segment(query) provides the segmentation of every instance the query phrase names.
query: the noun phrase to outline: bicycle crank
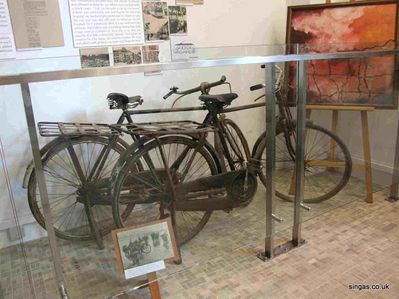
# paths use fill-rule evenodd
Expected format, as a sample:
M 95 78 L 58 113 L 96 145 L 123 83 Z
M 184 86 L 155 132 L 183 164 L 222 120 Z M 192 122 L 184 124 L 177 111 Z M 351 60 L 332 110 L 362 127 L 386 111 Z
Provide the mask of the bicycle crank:
M 228 197 L 234 201 L 234 207 L 238 207 L 238 206 L 242 207 L 246 206 L 250 203 L 254 196 L 256 192 L 257 188 L 257 177 L 252 172 L 244 171 L 235 178 L 231 183 L 227 190 Z

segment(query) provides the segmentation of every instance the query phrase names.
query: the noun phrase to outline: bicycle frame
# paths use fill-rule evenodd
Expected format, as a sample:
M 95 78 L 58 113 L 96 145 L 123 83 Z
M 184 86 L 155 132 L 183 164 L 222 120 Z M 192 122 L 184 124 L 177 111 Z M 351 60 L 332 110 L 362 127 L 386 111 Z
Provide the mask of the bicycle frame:
M 229 150 L 229 145 L 235 154 L 240 157 L 240 159 L 244 165 L 242 169 L 248 174 L 249 171 L 256 175 L 258 170 L 255 161 L 246 161 L 241 152 L 237 143 L 226 134 L 227 127 L 226 127 L 223 113 L 227 111 L 222 106 L 212 105 L 206 106 L 208 113 L 203 122 L 204 125 L 211 125 L 217 128 L 214 138 L 214 146 L 222 165 L 222 169 L 224 173 L 229 172 L 234 172 L 237 170 L 235 166 Z M 293 137 L 292 135 L 294 131 L 292 128 L 292 115 L 279 90 L 276 94 L 279 113 L 277 117 L 276 125 L 282 127 L 287 148 L 292 159 L 295 160 L 295 151 L 293 143 L 295 142 L 295 134 Z M 189 159 L 190 163 L 193 161 L 198 149 L 204 145 L 205 139 L 200 137 L 197 148 Z M 177 188 L 179 193 L 181 193 L 195 187 L 195 183 L 191 183 L 186 186 L 178 186 Z M 257 144 L 262 140 L 265 133 L 263 133 L 258 139 L 253 152 L 255 152 Z M 178 160 L 183 161 L 186 157 L 179 157 Z M 227 161 L 227 168 L 224 162 L 224 157 Z M 178 165 L 175 165 L 174 169 L 178 169 Z M 184 152 L 180 155 L 187 155 Z M 207 183 L 205 178 L 203 183 Z M 217 186 L 218 182 L 213 185 Z M 214 180 L 218 180 L 216 176 Z M 219 206 L 223 206 L 222 202 Z
M 215 193 L 215 189 L 229 186 L 233 180 L 244 174 L 246 185 L 248 175 L 256 176 L 255 166 L 253 168 L 251 162 L 247 163 L 246 158 L 241 156 L 242 155 L 236 142 L 230 138 L 226 137 L 226 126 L 222 115 L 223 107 L 212 106 L 207 108 L 208 112 L 202 124 L 205 126 L 214 126 L 217 130 L 214 137 L 215 141 L 215 148 L 219 148 L 218 156 L 219 162 L 226 158 L 229 170 L 222 166 L 222 173 L 208 177 L 206 177 L 189 182 L 175 183 L 173 179 L 182 162 L 187 161 L 185 165 L 185 170 L 190 169 L 196 155 L 206 142 L 207 134 L 194 134 L 189 136 L 197 140 L 197 145 L 190 155 L 188 150 L 184 150 L 176 159 L 170 167 L 167 162 L 161 144 L 157 138 L 160 155 L 162 159 L 163 166 L 166 171 L 166 176 L 168 188 L 172 198 L 171 204 L 175 207 L 170 207 L 172 216 L 172 223 L 174 219 L 174 209 L 182 211 L 225 210 L 231 209 L 242 204 L 242 202 L 235 203 L 232 199 L 228 197 L 220 199 L 204 198 L 187 201 L 184 199 L 186 194 L 190 192 L 198 192 L 204 195 Z M 240 159 L 244 162 L 241 168 L 237 170 L 228 148 L 229 144 L 235 153 L 240 155 Z M 185 177 L 186 174 L 183 170 L 183 173 L 179 173 L 180 177 Z M 244 187 L 245 192 L 248 189 Z M 149 166 L 151 165 L 146 161 Z

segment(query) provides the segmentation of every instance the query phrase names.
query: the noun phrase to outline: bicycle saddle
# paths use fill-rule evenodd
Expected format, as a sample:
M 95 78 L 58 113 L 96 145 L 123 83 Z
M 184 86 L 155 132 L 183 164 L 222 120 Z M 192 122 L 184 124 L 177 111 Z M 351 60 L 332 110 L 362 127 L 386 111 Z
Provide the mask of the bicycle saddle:
M 111 93 L 107 95 L 108 102 L 109 100 L 109 105 L 111 109 L 116 109 L 126 105 L 130 103 L 131 104 L 136 104 L 134 103 L 140 104 L 143 102 L 142 98 L 140 95 L 131 97 L 128 97 L 127 95 L 120 93 Z
M 226 94 L 213 95 L 207 94 L 203 94 L 199 96 L 199 99 L 204 102 L 207 103 L 211 102 L 226 105 L 230 105 L 234 99 L 235 99 L 239 96 L 235 93 L 228 93 Z

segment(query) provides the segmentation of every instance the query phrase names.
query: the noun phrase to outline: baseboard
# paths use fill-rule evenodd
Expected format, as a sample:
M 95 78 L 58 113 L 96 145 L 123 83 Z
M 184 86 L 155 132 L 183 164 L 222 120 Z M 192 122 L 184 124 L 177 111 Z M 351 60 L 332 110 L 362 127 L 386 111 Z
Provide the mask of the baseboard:
M 376 162 L 371 162 L 372 172 L 372 178 L 374 183 L 387 186 L 391 185 L 392 183 L 393 166 L 383 164 Z M 365 179 L 364 170 L 362 169 L 353 169 L 352 174 L 352 176 L 357 178 L 363 180 Z M 358 164 L 364 164 L 364 159 L 358 156 L 356 156 L 352 155 L 352 162 Z

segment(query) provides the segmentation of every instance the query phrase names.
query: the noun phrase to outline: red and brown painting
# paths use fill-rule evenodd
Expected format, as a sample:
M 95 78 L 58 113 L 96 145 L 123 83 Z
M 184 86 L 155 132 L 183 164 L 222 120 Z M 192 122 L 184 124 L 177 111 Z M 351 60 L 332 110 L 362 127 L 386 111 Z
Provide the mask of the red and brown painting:
M 302 53 L 317 53 L 388 49 L 396 47 L 397 27 L 397 17 L 398 3 L 394 1 L 386 1 L 378 3 L 358 3 L 352 4 L 313 6 L 304 6 L 290 7 L 287 34 L 287 43 L 297 43 L 307 45 L 299 47 Z M 308 83 L 307 102 L 313 104 L 354 105 L 368 105 L 379 107 L 392 108 L 396 106 L 394 81 L 396 59 L 393 55 L 383 57 L 325 60 L 311 61 L 308 66 Z M 289 100 L 294 99 L 295 81 L 295 64 L 289 64 Z

